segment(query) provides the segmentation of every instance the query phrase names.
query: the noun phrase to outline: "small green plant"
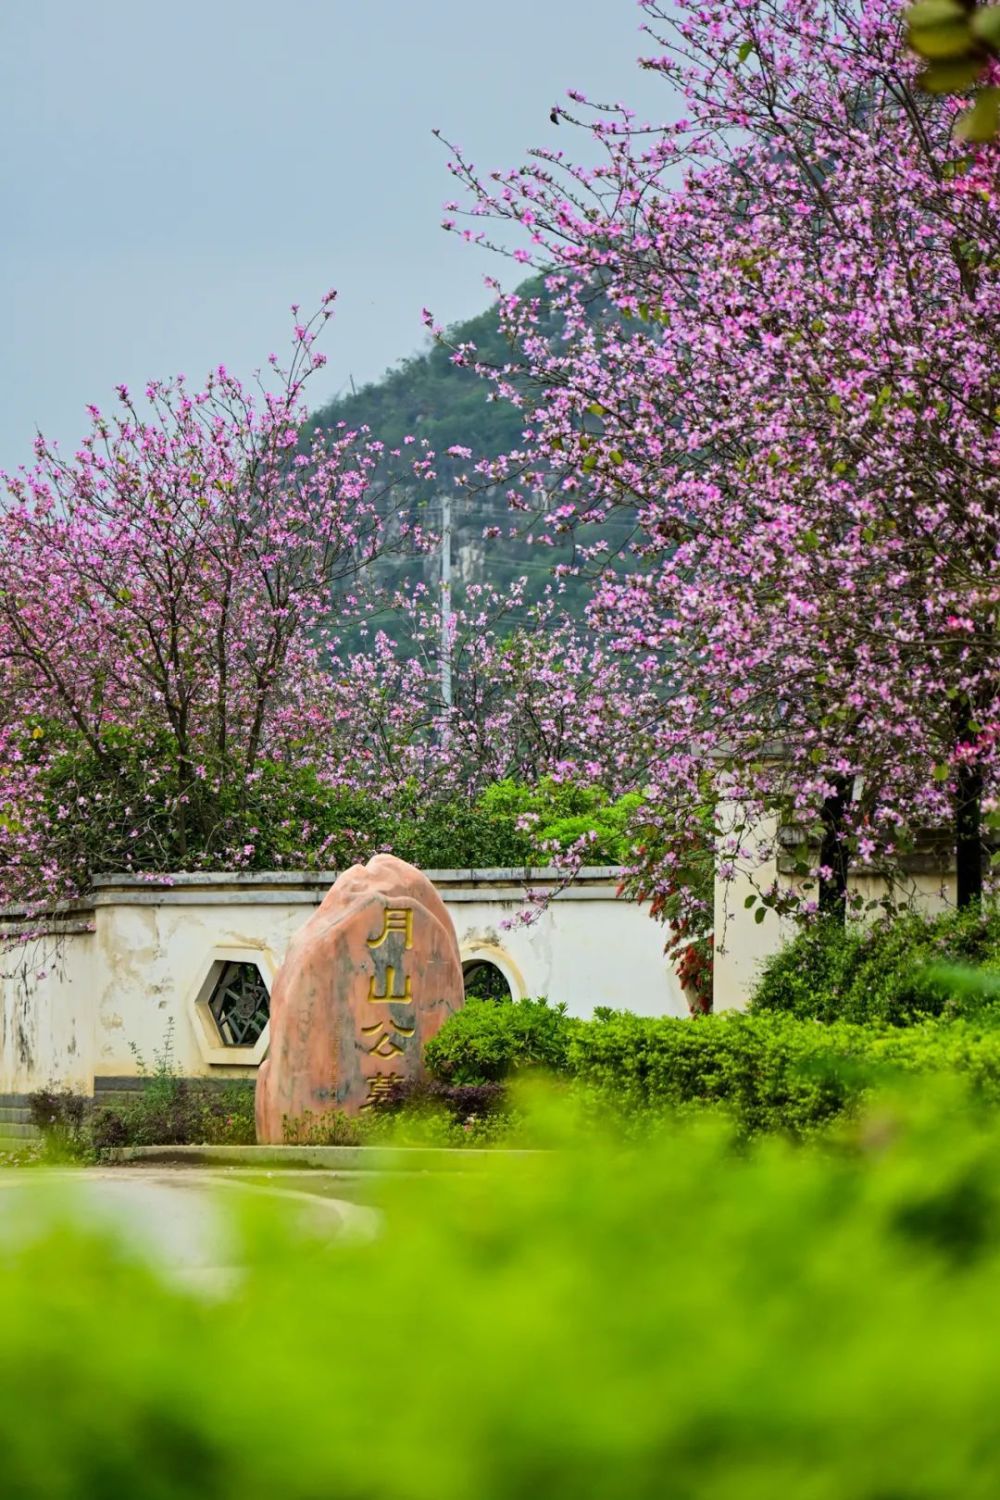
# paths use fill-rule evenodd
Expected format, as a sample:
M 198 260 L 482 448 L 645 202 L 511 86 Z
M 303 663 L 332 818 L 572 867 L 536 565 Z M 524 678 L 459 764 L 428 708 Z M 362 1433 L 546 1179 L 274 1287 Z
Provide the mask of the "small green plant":
M 40 1133 L 42 1140 L 41 1157 L 48 1161 L 85 1161 L 93 1155 L 89 1131 L 89 1102 L 85 1096 L 65 1088 L 50 1088 L 35 1091 L 28 1096 L 31 1122 Z
M 338 1110 L 322 1114 L 307 1112 L 300 1116 L 284 1116 L 282 1123 L 284 1144 L 303 1146 L 355 1146 L 363 1144 L 363 1130 L 358 1121 Z

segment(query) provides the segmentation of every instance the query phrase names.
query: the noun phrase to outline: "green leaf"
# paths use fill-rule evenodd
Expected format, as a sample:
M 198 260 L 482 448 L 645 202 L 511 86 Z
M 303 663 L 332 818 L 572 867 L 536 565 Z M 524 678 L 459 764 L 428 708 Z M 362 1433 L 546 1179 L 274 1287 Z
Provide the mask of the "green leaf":
M 758 924 L 762 923 L 766 915 L 766 909 L 762 906 L 755 911 L 755 922 Z
M 925 91 L 935 94 L 965 93 L 976 81 L 982 70 L 983 63 L 979 58 L 957 61 L 940 61 L 929 64 L 919 77 L 919 83 Z
M 828 397 L 827 403 L 829 410 L 835 414 L 839 414 L 842 409 L 842 403 L 840 398 L 837 394 L 833 394 Z
M 966 12 L 956 0 L 919 0 L 919 2 L 907 8 L 903 15 L 906 23 L 911 29 L 918 29 L 965 20 Z
M 1000 90 L 996 87 L 988 87 L 980 90 L 972 107 L 960 116 L 954 127 L 955 138 L 980 143 L 992 141 L 1000 131 Z
M 974 42 L 965 18 L 951 23 L 918 28 L 911 27 L 908 38 L 911 48 L 922 57 L 936 61 L 940 59 L 951 60 L 965 58 Z
M 590 454 L 583 460 L 582 467 L 583 471 L 588 473 L 593 471 L 597 468 L 598 459 L 596 454 Z
M 738 63 L 743 64 L 755 48 L 755 43 L 751 40 L 745 40 L 740 45 L 738 52 Z
M 812 529 L 804 533 L 801 540 L 803 547 L 807 550 L 816 550 L 820 544 L 820 538 L 818 533 Z
M 942 783 L 948 780 L 950 775 L 950 769 L 948 765 L 942 764 L 938 764 L 933 767 L 932 776 L 934 781 Z
M 756 893 L 752 893 L 744 899 L 744 909 L 750 909 L 755 904 L 758 898 Z
M 1000 48 L 1000 5 L 978 6 L 971 18 L 971 29 L 976 36 L 990 47 L 995 49 Z

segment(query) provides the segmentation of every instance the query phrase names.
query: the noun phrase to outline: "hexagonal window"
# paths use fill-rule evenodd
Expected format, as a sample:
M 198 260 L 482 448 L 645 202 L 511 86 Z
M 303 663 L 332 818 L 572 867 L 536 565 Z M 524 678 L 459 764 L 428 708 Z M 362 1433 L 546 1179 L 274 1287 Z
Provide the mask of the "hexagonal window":
M 270 998 L 268 989 L 258 967 L 254 963 L 229 961 L 223 965 L 208 999 L 208 1007 L 225 1047 L 254 1047 L 268 1025 Z

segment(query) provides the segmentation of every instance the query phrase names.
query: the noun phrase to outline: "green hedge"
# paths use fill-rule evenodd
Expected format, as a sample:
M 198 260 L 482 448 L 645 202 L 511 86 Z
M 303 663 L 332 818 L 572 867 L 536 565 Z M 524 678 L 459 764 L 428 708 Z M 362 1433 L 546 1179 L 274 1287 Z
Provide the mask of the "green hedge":
M 713 1107 L 727 1112 L 744 1135 L 774 1130 L 800 1136 L 825 1126 L 838 1115 L 853 1112 L 874 1089 L 906 1074 L 957 1075 L 992 1104 L 1000 1103 L 1000 1031 L 970 1022 L 927 1022 L 904 1031 L 836 1023 L 827 1027 L 782 1016 L 751 1016 L 735 1013 L 690 1021 L 617 1016 L 579 1028 L 569 1044 L 569 1066 L 575 1078 L 617 1108 L 627 1111 Z
M 851 922 L 845 928 L 831 921 L 820 921 L 804 929 L 768 961 L 750 998 L 753 1012 L 778 1012 L 825 1022 L 842 1020 L 904 1026 L 931 1015 L 957 1014 L 978 1008 L 981 1001 L 944 969 L 973 967 L 988 972 L 1000 972 L 1000 911 L 989 905 L 927 919 L 912 912 L 878 922 L 866 930 Z
M 904 1075 L 953 1075 L 991 1104 L 1000 1103 L 1000 1030 L 989 1015 L 965 1020 L 928 1020 L 905 1029 L 839 1022 L 827 1025 L 779 1014 L 727 1014 L 688 1019 L 648 1018 L 601 1009 L 591 1022 L 576 1021 L 541 999 L 512 1002 L 473 1001 L 447 1022 L 425 1053 L 431 1074 L 448 1082 L 470 1084 L 509 1079 L 527 1068 L 544 1068 L 571 1078 L 577 1091 L 623 1115 L 705 1108 L 723 1111 L 745 1136 L 768 1131 L 804 1136 L 851 1112 L 878 1086 Z

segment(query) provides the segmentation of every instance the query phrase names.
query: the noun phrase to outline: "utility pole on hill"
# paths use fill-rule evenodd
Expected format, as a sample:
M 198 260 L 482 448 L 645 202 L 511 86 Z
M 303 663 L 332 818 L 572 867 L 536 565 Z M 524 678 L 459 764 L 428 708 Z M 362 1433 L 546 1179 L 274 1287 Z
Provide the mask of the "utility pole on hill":
M 452 706 L 451 615 L 451 493 L 445 493 L 442 497 L 442 522 L 440 572 L 441 593 L 440 656 L 441 682 L 441 693 L 445 712 L 446 732 Z

